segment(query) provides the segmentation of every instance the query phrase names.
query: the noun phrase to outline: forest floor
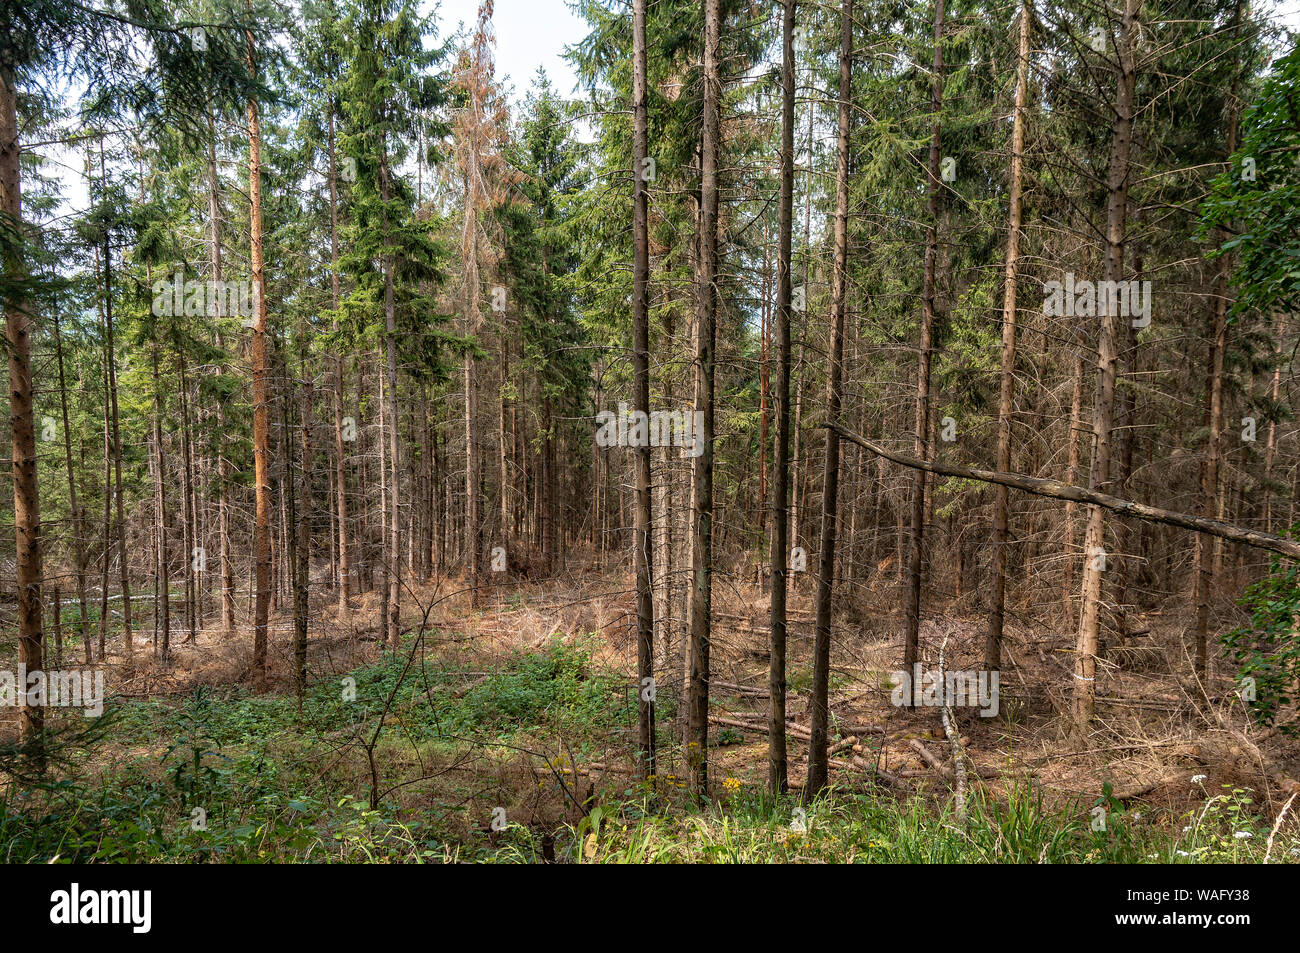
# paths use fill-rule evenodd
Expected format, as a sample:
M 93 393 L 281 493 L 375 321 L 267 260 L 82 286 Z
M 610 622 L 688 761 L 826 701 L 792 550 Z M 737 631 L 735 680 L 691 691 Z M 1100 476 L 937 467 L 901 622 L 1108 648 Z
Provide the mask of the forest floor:
M 902 630 L 893 589 L 860 592 L 837 618 L 831 686 L 833 792 L 807 807 L 796 799 L 805 774 L 812 638 L 811 584 L 806 580 L 791 591 L 788 701 L 791 797 L 774 800 L 766 794 L 767 594 L 731 576 L 715 588 L 710 769 L 714 800 L 704 810 L 688 803 L 676 727 L 680 639 L 659 660 L 659 780 L 653 787 L 637 779 L 633 592 L 624 570 L 573 570 L 539 582 L 505 576 L 473 608 L 459 579 L 441 579 L 406 594 L 401 651 L 380 648 L 375 594 L 358 598 L 345 618 L 323 592 L 313 603 L 307 686 L 300 709 L 293 674 L 291 621 L 286 610 L 273 618 L 267 684 L 252 691 L 250 637 L 207 628 L 190 644 L 176 631 L 168 664 L 155 660 L 148 634 L 136 628 L 136 663 L 128 674 L 118 639 L 106 667 L 107 714 L 90 739 L 57 740 L 89 723 L 79 713 L 54 712 L 53 764 L 45 782 L 0 788 L 0 840 L 11 859 L 192 860 L 1023 860 L 1300 861 L 1300 787 L 1300 741 L 1251 726 L 1224 665 L 1204 700 L 1192 689 L 1177 606 L 1151 612 L 1133 627 L 1150 631 L 1109 654 L 1093 734 L 1081 739 L 1067 718 L 1073 634 L 1047 622 L 1008 625 L 997 714 L 955 709 L 962 746 L 969 757 L 972 817 L 962 824 L 952 815 L 952 752 L 937 708 L 897 708 L 890 697 Z M 924 619 L 927 668 L 942 642 L 949 671 L 979 670 L 984 618 L 958 612 Z M 0 708 L 0 733 L 12 736 L 13 710 Z

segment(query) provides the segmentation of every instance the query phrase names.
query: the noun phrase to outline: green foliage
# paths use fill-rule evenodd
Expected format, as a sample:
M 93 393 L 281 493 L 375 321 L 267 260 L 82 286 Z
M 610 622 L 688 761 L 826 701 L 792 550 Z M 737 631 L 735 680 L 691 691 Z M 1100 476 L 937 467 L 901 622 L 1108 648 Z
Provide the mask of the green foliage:
M 1108 808 L 1105 830 L 1095 830 L 1083 802 L 1052 809 L 1044 804 L 1041 790 L 1026 784 L 1014 785 L 1003 800 L 980 793 L 973 795 L 964 828 L 948 808 L 932 809 L 922 797 L 898 802 L 887 796 L 831 791 L 804 809 L 793 797 L 774 801 L 760 787 L 723 783 L 731 792 L 727 804 L 704 811 L 646 813 L 636 801 L 603 805 L 599 828 L 590 823 L 573 828 L 570 858 L 603 863 L 780 863 L 803 862 L 901 863 L 1145 863 L 1254 862 L 1262 860 L 1268 828 L 1251 810 L 1248 792 L 1238 789 L 1209 799 L 1199 808 L 1182 815 L 1127 810 L 1107 793 L 1098 803 Z M 1296 838 L 1279 838 L 1272 861 L 1295 861 Z
M 1235 253 L 1239 259 L 1232 278 L 1238 294 L 1234 309 L 1239 314 L 1250 310 L 1292 312 L 1300 308 L 1300 192 L 1300 107 L 1295 94 L 1300 82 L 1300 48 L 1294 48 L 1273 64 L 1273 69 L 1244 118 L 1241 146 L 1231 158 L 1230 169 L 1215 178 L 1211 194 L 1202 208 L 1202 231 L 1215 227 L 1226 229 L 1229 235 L 1220 251 Z
M 1251 613 L 1250 622 L 1224 635 L 1222 641 L 1237 666 L 1245 704 L 1257 722 L 1263 725 L 1277 724 L 1282 733 L 1300 734 L 1300 716 L 1294 707 L 1295 687 L 1300 676 L 1300 633 L 1297 629 L 1297 620 L 1300 616 L 1300 564 L 1273 556 L 1271 574 L 1247 588 L 1239 603 Z

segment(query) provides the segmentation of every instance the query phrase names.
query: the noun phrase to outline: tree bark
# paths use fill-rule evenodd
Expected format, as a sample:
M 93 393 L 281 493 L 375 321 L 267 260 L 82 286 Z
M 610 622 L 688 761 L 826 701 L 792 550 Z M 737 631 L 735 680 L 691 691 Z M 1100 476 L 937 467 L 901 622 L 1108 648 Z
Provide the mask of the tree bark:
M 1107 213 L 1104 279 L 1117 284 L 1124 276 L 1124 255 L 1136 71 L 1131 41 L 1141 0 L 1126 0 L 1115 47 L 1116 70 L 1116 94 L 1107 185 Z M 1106 507 L 1091 505 L 1085 536 L 1084 559 L 1081 583 L 1081 616 L 1077 634 L 1073 710 L 1076 722 L 1085 726 L 1092 721 L 1095 705 L 1096 658 L 1099 640 L 1103 573 L 1108 561 L 1105 553 Z M 1098 380 L 1093 409 L 1093 447 L 1088 488 L 1100 492 L 1112 482 L 1110 473 L 1118 339 L 1116 306 L 1101 307 L 1098 347 Z
M 387 642 L 395 650 L 399 645 L 402 567 L 401 546 L 400 489 L 401 447 L 398 430 L 397 354 L 396 341 L 394 271 L 393 249 L 388 243 L 387 204 L 391 194 L 385 136 L 381 146 L 380 177 L 381 197 L 384 207 L 381 218 L 385 246 L 383 259 L 387 394 L 388 461 L 391 468 L 388 489 L 389 502 L 387 560 L 388 594 L 386 628 Z
M 89 626 L 86 587 L 87 560 L 86 547 L 86 521 L 84 508 L 79 505 L 73 461 L 70 424 L 62 345 L 58 313 L 56 308 L 52 313 L 53 330 L 59 376 L 60 402 L 64 440 L 65 462 L 69 493 L 69 505 L 72 521 L 76 582 L 79 611 L 79 623 L 84 644 L 85 662 L 91 664 L 93 657 L 92 641 Z
M 1030 0 L 1022 0 L 1021 6 L 1009 190 L 1008 236 L 1005 262 L 1000 391 L 998 422 L 997 468 L 1005 472 L 1011 470 L 1012 419 L 1014 404 L 1016 335 L 1024 137 L 1024 115 L 1027 92 L 1029 46 L 1032 10 Z M 1009 537 L 1008 524 L 1008 493 L 1006 487 L 999 486 L 995 488 L 994 511 L 993 588 L 989 627 L 984 648 L 984 668 L 990 672 L 1001 668 L 1001 645 L 1003 634 Z
M 255 676 L 259 683 L 265 682 L 271 581 L 271 491 L 269 465 L 269 444 L 267 367 L 267 313 L 263 247 L 260 171 L 261 160 L 260 153 L 259 108 L 256 98 L 250 98 L 247 109 L 249 137 L 250 264 L 256 302 L 251 349 L 252 375 L 255 513 L 254 555 L 255 571 L 254 646 L 253 663 Z M 254 37 L 251 31 L 246 31 L 249 73 L 256 74 Z
M 311 461 L 312 457 L 311 428 L 313 396 L 313 385 L 306 357 L 306 347 L 302 346 L 300 361 L 301 386 L 300 423 L 300 464 L 297 500 L 298 511 L 292 532 L 296 532 L 294 613 L 295 633 L 294 645 L 296 682 L 299 710 L 306 690 L 311 553 L 312 502 L 311 493 Z
M 710 667 L 714 449 L 714 373 L 716 328 L 719 212 L 718 178 L 719 174 L 721 77 L 718 59 L 721 21 L 720 0 L 704 0 L 703 101 L 697 300 L 695 410 L 703 415 L 703 425 L 695 440 L 702 441 L 702 453 L 694 460 L 691 551 L 689 704 L 687 750 L 690 790 L 700 801 L 708 797 L 707 750 Z
M 935 0 L 933 51 L 931 74 L 931 135 L 928 162 L 928 223 L 922 287 L 922 314 L 918 355 L 917 390 L 914 422 L 916 454 L 923 460 L 929 456 L 931 351 L 935 311 L 935 274 L 937 269 L 941 134 L 940 119 L 943 89 L 943 38 L 945 14 L 945 0 Z M 926 477 L 924 470 L 915 470 L 911 489 L 908 564 L 904 596 L 905 616 L 904 670 L 910 671 L 919 659 L 920 610 L 924 548 Z
M 31 334 L 34 323 L 27 302 L 20 293 L 7 294 L 4 302 L 6 339 L 8 359 L 16 559 L 18 662 L 30 671 L 43 670 L 42 550 L 31 360 Z M 6 221 L 6 227 L 21 228 L 21 175 L 18 138 L 16 78 L 11 67 L 0 67 L 0 213 Z M 24 685 L 19 715 L 20 740 L 29 747 L 37 764 L 43 764 L 44 706 L 27 705 Z M 4 244 L 4 268 L 6 280 L 19 281 L 28 273 L 21 243 L 7 240 Z
M 792 233 L 794 161 L 793 129 L 794 121 L 794 34 L 796 0 L 783 0 L 782 55 L 782 121 L 780 155 L 780 182 L 777 263 L 777 297 L 775 315 L 776 380 L 773 394 L 775 434 L 771 513 L 771 584 L 769 658 L 769 788 L 774 795 L 784 794 L 789 786 L 785 726 L 786 714 L 787 572 L 790 558 L 788 532 L 789 520 L 790 388 L 792 279 Z
M 829 683 L 832 599 L 837 528 L 839 476 L 839 440 L 837 431 L 828 430 L 825 448 L 818 573 L 815 604 L 815 626 L 808 771 L 804 794 L 809 799 L 823 789 L 828 781 Z M 849 140 L 852 69 L 853 0 L 842 0 L 840 23 L 836 198 L 828 367 L 826 420 L 838 421 L 842 400 L 842 373 L 846 296 Z
M 1211 338 L 1207 400 L 1208 433 L 1200 472 L 1200 515 L 1211 517 L 1221 513 L 1220 476 L 1221 436 L 1223 428 L 1223 378 L 1228 332 L 1227 311 L 1230 270 L 1228 256 L 1224 255 L 1219 261 L 1211 305 L 1210 328 Z M 1194 576 L 1196 613 L 1193 637 L 1195 674 L 1203 686 L 1208 673 L 1209 616 L 1212 586 L 1218 560 L 1211 564 L 1209 540 L 1200 537 L 1197 541 Z M 1235 74 L 1228 97 L 1226 156 L 1230 160 L 1236 150 L 1237 134 L 1237 81 Z M 1220 248 L 1228 238 L 1227 232 L 1220 227 L 1214 231 L 1213 247 Z M 1241 11 L 1238 3 L 1234 19 L 1234 40 Z
M 129 568 L 126 546 L 126 526 L 123 495 L 120 432 L 120 418 L 118 402 L 115 341 L 112 308 L 112 267 L 110 234 L 106 227 L 104 238 L 104 291 L 105 341 L 108 381 L 112 454 L 114 473 L 114 501 L 116 520 L 116 538 L 119 562 L 119 575 L 123 606 L 124 646 L 128 672 L 134 665 L 134 645 Z M 105 184 L 105 164 L 102 139 L 99 146 L 101 185 Z
M 649 414 L 649 278 L 648 187 L 644 167 L 648 149 L 647 61 L 646 42 L 646 0 L 634 0 L 633 13 L 633 228 L 634 236 L 633 355 L 634 368 L 633 403 L 635 411 Z M 651 504 L 651 448 L 647 440 L 644 445 L 634 448 L 635 490 L 634 562 L 637 590 L 637 611 L 639 745 L 643 778 L 650 779 L 656 774 L 656 745 L 655 730 L 653 564 L 651 548 L 652 509 Z

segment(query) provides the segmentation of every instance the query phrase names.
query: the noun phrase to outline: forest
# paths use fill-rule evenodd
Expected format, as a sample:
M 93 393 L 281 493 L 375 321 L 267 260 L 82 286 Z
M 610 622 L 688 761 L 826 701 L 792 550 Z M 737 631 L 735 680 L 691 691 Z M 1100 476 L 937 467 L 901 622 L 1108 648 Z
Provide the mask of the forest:
M 498 34 L 521 28 L 497 0 L 1 0 L 0 12 L 0 292 L 7 377 L 0 491 L 0 861 L 7 863 L 1300 863 L 1300 201 L 1300 11 L 1235 0 L 534 0 L 582 25 L 559 49 L 565 76 L 499 55 Z

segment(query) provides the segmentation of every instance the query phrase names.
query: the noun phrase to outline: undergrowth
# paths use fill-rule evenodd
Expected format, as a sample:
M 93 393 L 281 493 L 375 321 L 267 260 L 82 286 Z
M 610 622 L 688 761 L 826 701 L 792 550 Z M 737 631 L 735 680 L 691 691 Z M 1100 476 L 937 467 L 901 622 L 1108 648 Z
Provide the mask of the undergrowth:
M 944 803 L 919 797 L 901 801 L 884 792 L 833 789 L 810 805 L 768 795 L 761 784 L 725 777 L 717 801 L 703 808 L 687 803 L 676 787 L 575 791 L 566 760 L 606 749 L 610 735 L 632 735 L 636 706 L 624 679 L 595 669 L 585 643 L 557 641 L 538 651 L 515 654 L 490 674 L 418 662 L 407 668 L 405 655 L 390 655 L 337 679 L 319 679 L 309 687 L 300 710 L 293 696 L 202 689 L 181 700 L 126 701 L 113 705 L 104 732 L 40 781 L 10 781 L 0 789 L 0 862 L 510 862 L 899 863 L 1256 863 L 1264 858 L 1269 829 L 1244 789 L 1204 790 L 1201 807 L 1183 816 L 1131 810 L 1110 796 L 1050 809 L 1038 789 L 1021 784 L 1000 800 L 976 790 L 963 826 Z M 466 821 L 466 804 L 476 796 L 477 777 L 446 772 L 422 802 L 403 797 L 410 765 L 449 762 L 467 747 L 514 757 L 546 750 L 560 753 L 537 774 L 563 781 L 562 818 L 549 825 L 510 823 L 496 830 Z M 357 767 L 385 709 L 384 730 L 373 747 L 389 788 L 374 798 Z M 1300 840 L 1284 831 L 1272 847 L 1271 862 L 1297 862 Z M 352 768 L 344 784 L 331 770 L 347 759 Z

